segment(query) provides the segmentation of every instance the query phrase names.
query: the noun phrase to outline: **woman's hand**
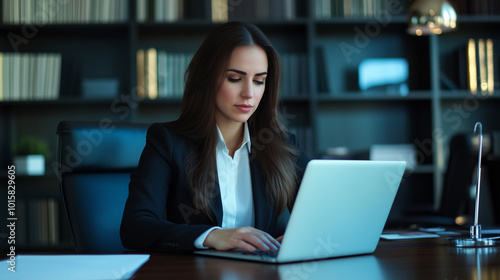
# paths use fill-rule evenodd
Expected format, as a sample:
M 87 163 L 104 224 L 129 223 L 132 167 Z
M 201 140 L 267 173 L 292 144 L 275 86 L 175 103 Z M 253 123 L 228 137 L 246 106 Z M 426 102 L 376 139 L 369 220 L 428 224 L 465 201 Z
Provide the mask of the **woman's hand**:
M 277 238 L 275 239 L 281 244 L 283 239 L 283 235 L 282 235 Z
M 218 250 L 228 250 L 238 248 L 252 252 L 256 250 L 267 251 L 276 251 L 280 248 L 280 243 L 267 233 L 252 227 L 239 227 L 241 228 L 227 229 L 215 229 L 209 233 L 203 244 L 206 247 L 211 247 Z

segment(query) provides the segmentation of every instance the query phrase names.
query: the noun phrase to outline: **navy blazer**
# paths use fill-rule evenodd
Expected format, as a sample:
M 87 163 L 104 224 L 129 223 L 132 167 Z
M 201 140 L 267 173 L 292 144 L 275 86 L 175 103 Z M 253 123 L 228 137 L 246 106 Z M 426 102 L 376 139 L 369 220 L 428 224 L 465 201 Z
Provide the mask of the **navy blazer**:
M 125 207 L 120 232 L 122 242 L 125 248 L 143 250 L 190 251 L 195 249 L 194 242 L 202 233 L 214 226 L 222 226 L 222 205 L 216 173 L 214 180 L 215 188 L 210 205 L 214 216 L 217 220 L 212 220 L 205 214 L 194 207 L 192 197 L 185 183 L 186 178 L 185 161 L 188 155 L 193 149 L 194 142 L 159 123 L 149 126 L 146 138 L 146 144 L 137 167 L 131 175 L 131 180 L 129 186 L 129 194 Z M 255 216 L 255 227 L 277 237 L 283 234 L 288 221 L 291 209 L 286 209 L 278 218 L 274 212 L 273 205 L 267 197 L 265 188 L 266 184 L 265 176 L 256 158 L 250 156 L 250 164 Z M 290 145 L 296 146 L 301 153 L 297 160 L 297 171 L 301 181 L 309 158 L 298 146 L 293 135 L 290 139 Z M 252 139 L 252 145 L 257 140 Z

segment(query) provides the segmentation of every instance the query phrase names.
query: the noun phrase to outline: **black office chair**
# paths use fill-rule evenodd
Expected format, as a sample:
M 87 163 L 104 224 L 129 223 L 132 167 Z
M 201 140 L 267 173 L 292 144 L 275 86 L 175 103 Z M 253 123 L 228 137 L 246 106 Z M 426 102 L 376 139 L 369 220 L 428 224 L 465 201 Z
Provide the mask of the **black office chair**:
M 488 177 L 490 185 L 491 196 L 492 200 L 494 216 L 494 220 L 495 226 L 500 226 L 500 169 L 500 131 L 493 131 L 491 134 L 491 152 L 487 158 L 486 157 L 485 165 L 488 171 Z
M 145 139 L 148 126 L 143 124 L 117 123 L 93 122 L 60 122 L 57 128 L 58 147 L 59 179 L 63 202 L 69 219 L 69 223 L 76 251 L 81 252 L 119 252 L 127 250 L 121 244 L 119 231 L 125 203 L 128 196 L 128 186 L 132 170 L 137 166 L 140 155 L 145 145 Z
M 429 226 L 461 226 L 457 221 L 463 221 L 464 226 L 469 226 L 472 222 L 473 212 L 471 213 L 470 187 L 475 184 L 477 161 L 479 147 L 477 141 L 473 141 L 475 135 L 469 134 L 457 134 L 452 137 L 449 144 L 449 154 L 446 172 L 444 177 L 441 204 L 437 211 L 430 207 L 411 209 L 404 214 L 400 224 L 406 226 L 410 225 Z M 489 152 L 489 147 L 483 146 L 483 154 Z M 457 217 L 463 218 L 458 220 Z

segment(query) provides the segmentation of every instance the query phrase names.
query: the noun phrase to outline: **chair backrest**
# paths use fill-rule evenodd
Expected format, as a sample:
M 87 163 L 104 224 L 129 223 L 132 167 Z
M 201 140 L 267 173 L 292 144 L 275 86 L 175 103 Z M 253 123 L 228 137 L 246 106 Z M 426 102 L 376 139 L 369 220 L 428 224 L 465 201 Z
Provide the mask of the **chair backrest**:
M 441 214 L 447 217 L 454 218 L 466 214 L 470 208 L 470 187 L 476 184 L 475 180 L 476 176 L 478 159 L 479 146 L 478 137 L 471 134 L 456 134 L 451 138 L 449 146 L 449 155 L 447 168 L 444 180 L 444 184 L 441 205 Z M 490 136 L 485 134 L 482 149 L 483 158 L 491 152 Z
M 491 136 L 491 154 L 486 158 L 485 165 L 487 170 L 490 187 L 493 211 L 494 213 L 494 220 L 495 226 L 500 226 L 500 169 L 500 131 L 492 131 Z
M 148 125 L 144 124 L 102 122 L 60 122 L 57 128 L 58 140 L 58 149 L 59 179 L 63 202 L 68 216 L 72 235 L 77 252 L 119 252 L 127 250 L 121 244 L 119 231 L 125 203 L 128 196 L 128 186 L 130 179 L 130 174 L 137 165 L 142 151 L 144 147 Z
M 477 147 L 474 146 L 472 139 L 473 139 L 473 135 L 469 134 L 457 134 L 450 139 L 448 163 L 443 184 L 443 192 L 441 202 L 441 214 L 446 217 L 455 218 L 463 214 L 467 211 L 467 203 L 469 199 L 469 189 L 472 183 L 474 173 L 473 173 L 477 163 Z

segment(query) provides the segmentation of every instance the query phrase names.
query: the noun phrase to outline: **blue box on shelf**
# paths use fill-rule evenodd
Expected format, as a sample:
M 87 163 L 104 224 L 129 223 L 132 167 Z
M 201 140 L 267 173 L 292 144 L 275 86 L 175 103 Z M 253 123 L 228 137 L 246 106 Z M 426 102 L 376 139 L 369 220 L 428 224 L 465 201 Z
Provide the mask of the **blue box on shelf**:
M 402 58 L 370 58 L 362 61 L 359 66 L 359 85 L 360 89 L 363 93 L 368 94 L 371 92 L 383 92 L 387 94 L 406 96 L 409 91 L 407 83 L 409 75 L 408 63 L 406 59 Z
M 85 99 L 112 99 L 118 97 L 119 85 L 119 80 L 116 78 L 86 78 L 88 79 L 83 79 L 82 84 L 82 97 Z

